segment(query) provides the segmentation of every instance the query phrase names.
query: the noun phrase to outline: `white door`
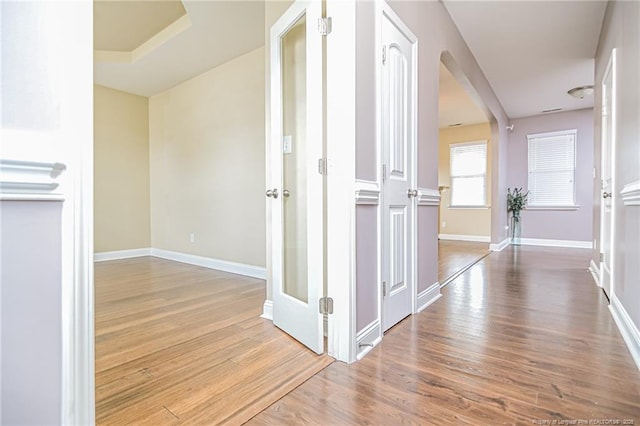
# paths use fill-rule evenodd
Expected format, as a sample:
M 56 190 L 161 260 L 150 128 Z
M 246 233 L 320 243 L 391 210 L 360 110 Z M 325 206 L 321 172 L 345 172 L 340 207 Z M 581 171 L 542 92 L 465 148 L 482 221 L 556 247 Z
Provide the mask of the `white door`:
M 414 200 L 417 193 L 413 189 L 414 172 L 415 124 L 415 38 L 390 9 L 384 8 L 381 14 L 381 42 L 383 46 L 383 57 L 381 73 L 381 135 L 383 170 L 382 196 L 383 200 L 382 226 L 383 230 L 382 249 L 383 304 L 382 308 L 383 330 L 387 330 L 412 312 L 414 285 L 414 267 L 413 262 L 414 252 Z
M 321 14 L 321 2 L 296 1 L 271 28 L 271 139 L 267 158 L 269 174 L 267 195 L 270 214 L 271 250 L 271 276 L 273 292 L 273 323 L 317 353 L 324 352 L 322 316 L 319 312 L 319 303 L 323 293 L 324 269 L 323 244 L 323 175 L 319 174 L 318 162 L 323 156 L 322 37 L 316 28 Z
M 610 298 L 612 287 L 612 277 L 611 264 L 613 232 L 612 223 L 613 198 L 614 194 L 612 166 L 615 142 L 615 102 L 614 98 L 615 88 L 615 50 L 613 50 L 611 57 L 603 78 L 602 87 L 603 98 L 602 105 L 602 134 L 601 153 L 602 157 L 601 172 L 601 186 L 602 190 L 601 211 L 601 250 L 600 283 L 608 298 Z

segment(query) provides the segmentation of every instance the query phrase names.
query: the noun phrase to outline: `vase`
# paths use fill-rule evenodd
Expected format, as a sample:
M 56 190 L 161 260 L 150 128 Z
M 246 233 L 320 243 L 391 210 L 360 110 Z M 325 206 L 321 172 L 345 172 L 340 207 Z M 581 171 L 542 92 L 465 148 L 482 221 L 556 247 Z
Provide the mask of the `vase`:
M 511 244 L 514 245 L 521 245 L 521 218 L 518 216 L 511 216 L 510 226 L 510 230 Z

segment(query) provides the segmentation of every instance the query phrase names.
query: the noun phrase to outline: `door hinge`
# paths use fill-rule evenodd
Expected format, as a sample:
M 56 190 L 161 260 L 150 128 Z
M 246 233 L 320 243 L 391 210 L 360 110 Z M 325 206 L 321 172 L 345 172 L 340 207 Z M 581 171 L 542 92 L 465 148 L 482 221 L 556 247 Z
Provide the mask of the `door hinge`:
M 322 175 L 328 175 L 328 160 L 325 158 L 320 158 L 318 161 L 318 173 Z
M 386 164 L 382 164 L 382 182 L 385 182 L 386 180 L 387 168 Z
M 326 36 L 331 33 L 332 29 L 332 18 L 330 17 L 324 17 L 322 18 L 318 18 L 318 30 L 321 36 Z
M 383 45 L 382 48 L 382 64 L 384 65 L 386 62 L 386 45 Z
M 604 253 L 600 252 L 599 255 L 599 261 L 602 262 L 604 261 Z
M 386 283 L 384 280 L 382 283 L 382 293 L 383 297 L 386 297 Z
M 325 314 L 333 314 L 333 299 L 329 297 L 323 297 L 319 299 L 319 313 L 324 315 Z

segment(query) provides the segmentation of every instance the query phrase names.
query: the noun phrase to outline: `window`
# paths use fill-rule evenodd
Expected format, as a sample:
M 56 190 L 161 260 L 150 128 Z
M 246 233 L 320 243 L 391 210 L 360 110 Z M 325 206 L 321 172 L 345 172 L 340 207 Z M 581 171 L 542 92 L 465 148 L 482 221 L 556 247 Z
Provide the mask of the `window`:
M 478 141 L 474 142 L 455 144 L 450 145 L 450 168 L 451 190 L 451 207 L 482 207 L 486 206 L 486 181 L 487 159 L 487 141 Z
M 535 207 L 570 207 L 575 206 L 575 168 L 576 160 L 575 155 L 577 130 L 568 130 L 566 131 L 541 134 L 528 135 L 528 188 L 529 192 L 528 205 Z

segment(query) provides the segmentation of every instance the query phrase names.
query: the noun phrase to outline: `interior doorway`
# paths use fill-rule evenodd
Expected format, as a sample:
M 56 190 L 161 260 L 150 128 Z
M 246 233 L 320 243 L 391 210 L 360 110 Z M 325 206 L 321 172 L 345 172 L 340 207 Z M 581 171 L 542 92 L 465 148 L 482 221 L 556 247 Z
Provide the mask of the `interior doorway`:
M 464 75 L 460 73 L 452 59 L 441 61 L 439 73 L 439 140 L 438 187 L 441 197 L 438 215 L 438 279 L 442 287 L 453 281 L 457 276 L 489 253 L 491 229 L 491 181 L 492 177 L 491 152 L 492 143 L 490 122 L 479 97 Z

